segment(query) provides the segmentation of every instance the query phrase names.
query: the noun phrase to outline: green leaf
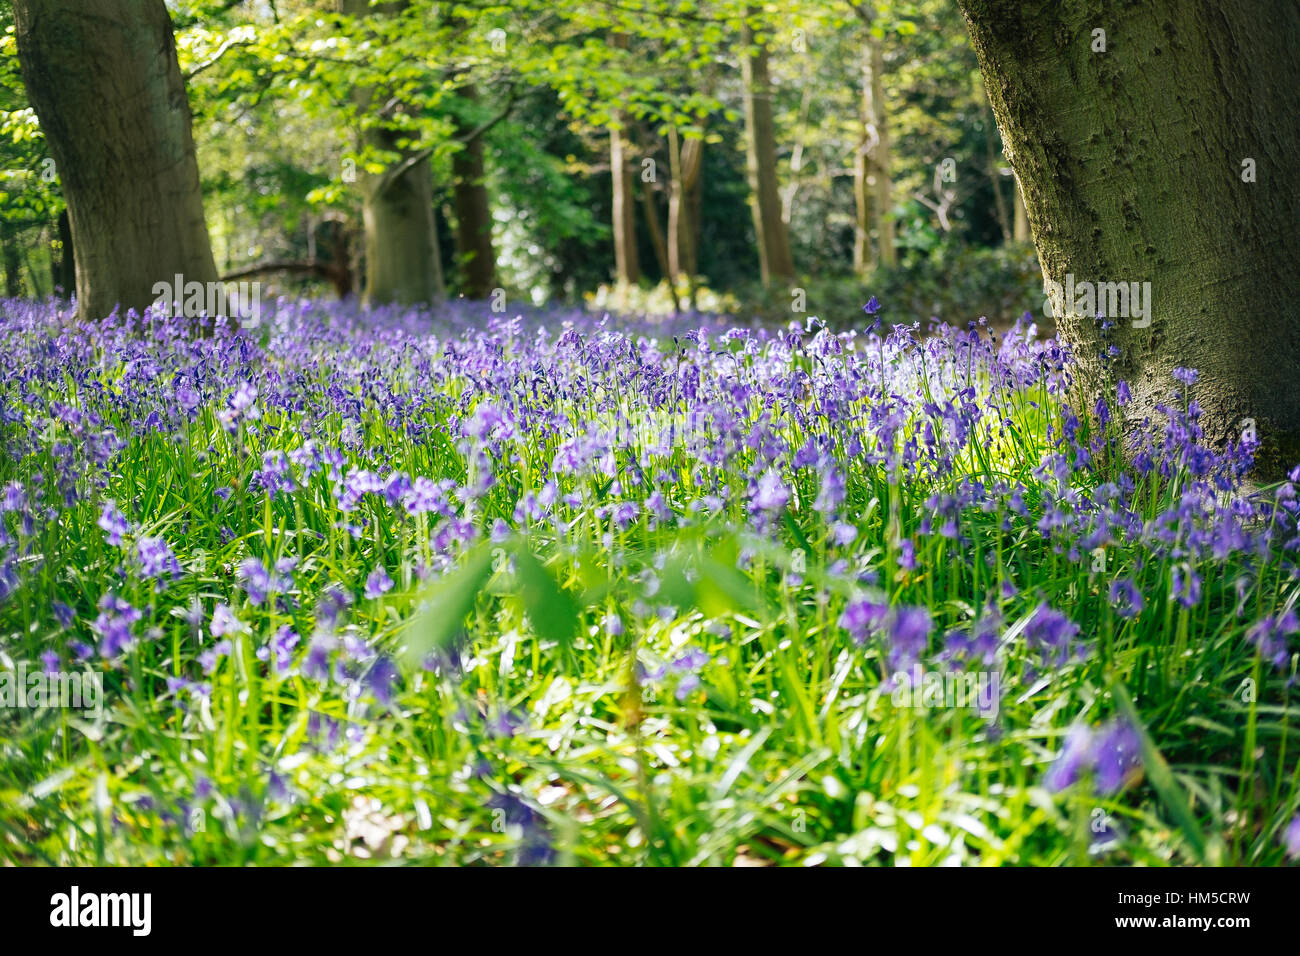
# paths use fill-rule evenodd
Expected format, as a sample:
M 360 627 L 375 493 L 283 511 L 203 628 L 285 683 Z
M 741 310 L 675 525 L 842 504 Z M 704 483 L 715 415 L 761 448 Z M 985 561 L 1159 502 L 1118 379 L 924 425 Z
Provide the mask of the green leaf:
M 1112 692 L 1123 716 L 1134 728 L 1140 739 L 1143 761 L 1147 775 L 1162 801 L 1175 818 L 1188 841 L 1192 846 L 1200 862 L 1215 866 L 1221 854 L 1221 846 L 1217 839 L 1208 842 L 1196 819 L 1186 794 L 1176 780 L 1168 764 L 1155 746 L 1138 715 L 1128 692 L 1120 680 L 1113 679 Z
M 540 638 L 567 644 L 572 641 L 578 629 L 580 610 L 572 596 L 558 584 L 540 560 L 521 544 L 514 548 L 518 596 L 522 602 L 535 632 Z
M 404 657 L 407 665 L 416 666 L 432 651 L 450 649 L 492 573 L 492 555 L 486 547 L 480 546 L 469 554 L 460 567 L 443 575 L 430 589 L 425 598 L 425 605 L 410 627 Z

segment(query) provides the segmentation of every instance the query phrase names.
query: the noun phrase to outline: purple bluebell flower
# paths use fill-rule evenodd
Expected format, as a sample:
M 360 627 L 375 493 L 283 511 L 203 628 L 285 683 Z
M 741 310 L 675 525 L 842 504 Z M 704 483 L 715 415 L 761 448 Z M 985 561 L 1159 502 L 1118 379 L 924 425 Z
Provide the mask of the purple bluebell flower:
M 1064 614 L 1043 602 L 1037 608 L 1024 631 L 1027 646 L 1037 657 L 1039 664 L 1046 668 L 1060 668 L 1082 649 L 1074 643 L 1080 628 Z
M 848 603 L 839 620 L 839 626 L 848 632 L 854 641 L 861 644 L 876 633 L 883 623 L 890 607 L 886 601 L 879 601 L 868 598 L 859 598 Z
M 783 483 L 779 470 L 774 467 L 765 471 L 757 483 L 753 498 L 753 508 L 763 511 L 778 511 L 786 506 L 789 500 L 789 491 Z
M 1121 618 L 1134 618 L 1140 614 L 1144 606 L 1144 600 L 1140 591 L 1131 579 L 1121 578 L 1112 581 L 1109 588 L 1109 600 L 1115 611 Z
M 387 707 L 391 705 L 394 699 L 395 690 L 400 682 L 400 672 L 395 663 L 386 655 L 379 655 L 365 675 L 365 684 L 377 702 L 382 706 Z
M 1267 616 L 1255 623 L 1246 631 L 1246 641 L 1257 649 L 1262 659 L 1270 663 L 1277 669 L 1286 672 L 1291 654 L 1288 644 L 1288 638 L 1300 630 L 1300 622 L 1294 609 L 1289 609 L 1279 616 Z
M 1044 777 L 1043 784 L 1050 792 L 1058 793 L 1077 783 L 1090 764 L 1092 755 L 1092 732 L 1086 725 L 1076 724 L 1068 730 L 1062 750 Z
M 1290 822 L 1283 832 L 1283 840 L 1288 856 L 1293 859 L 1300 859 L 1300 814 L 1297 814 Z
M 210 648 L 203 650 L 198 656 L 198 661 L 204 674 L 208 675 L 212 673 L 220 659 L 230 655 L 234 649 L 230 640 L 222 639 Z
M 54 616 L 62 628 L 67 629 L 71 627 L 75 620 L 75 613 L 71 607 L 62 601 L 54 600 L 52 608 Z
M 276 631 L 267 644 L 257 649 L 256 656 L 259 660 L 271 662 L 274 670 L 279 673 L 283 673 L 289 665 L 293 649 L 300 643 L 300 636 L 288 625 L 282 625 Z
M 121 546 L 123 542 L 123 536 L 130 532 L 130 526 L 114 500 L 109 499 L 103 502 L 101 514 L 96 524 L 105 532 L 105 539 L 108 544 L 115 547 Z
M 218 603 L 214 609 L 209 627 L 211 634 L 215 637 L 219 637 L 240 632 L 245 629 L 245 625 L 236 616 L 231 608 L 223 603 Z
M 1094 735 L 1092 743 L 1091 761 L 1095 769 L 1097 791 L 1107 796 L 1115 794 L 1129 782 L 1141 766 L 1140 738 L 1136 730 L 1127 721 L 1115 720 L 1104 726 Z
M 134 638 L 131 626 L 143 616 L 140 611 L 110 592 L 103 595 L 99 603 L 100 612 L 94 624 L 94 629 L 100 636 L 99 649 L 101 657 L 106 660 L 112 660 L 133 644 Z
M 376 599 L 394 588 L 394 583 L 383 565 L 377 565 L 368 576 L 365 583 L 364 596 L 368 599 Z
M 137 556 L 141 576 L 149 580 L 167 576 L 175 578 L 182 575 L 182 568 L 167 542 L 160 536 L 141 536 L 136 542 Z

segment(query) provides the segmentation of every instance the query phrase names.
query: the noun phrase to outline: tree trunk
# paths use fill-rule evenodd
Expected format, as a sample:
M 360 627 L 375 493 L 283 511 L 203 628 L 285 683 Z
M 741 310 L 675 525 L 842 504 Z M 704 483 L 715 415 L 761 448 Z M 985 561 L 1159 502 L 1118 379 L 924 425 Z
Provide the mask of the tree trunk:
M 365 122 L 360 136 L 363 147 L 395 156 L 382 174 L 359 173 L 362 190 L 366 278 L 364 298 L 365 305 L 430 303 L 442 299 L 445 290 L 433 205 L 432 166 L 427 152 L 397 145 L 407 134 L 382 123 Z M 356 17 L 393 15 L 407 8 L 406 0 L 371 7 L 368 0 L 342 0 L 341 12 Z M 352 96 L 363 116 L 375 107 L 376 90 L 357 89 Z
M 702 137 L 687 138 L 684 143 L 676 128 L 668 130 L 671 185 L 668 217 L 669 269 L 674 281 L 684 274 L 689 278 L 694 276 L 697 270 L 698 207 L 704 142 Z
M 612 210 L 616 279 L 619 285 L 631 285 L 639 281 L 640 272 L 636 241 L 636 222 L 634 202 L 634 184 L 627 163 L 628 142 L 625 129 L 610 128 L 610 152 L 613 189 Z M 626 123 L 626 116 L 620 116 L 615 122 Z
M 80 318 L 103 318 L 117 306 L 142 310 L 155 300 L 154 284 L 182 275 L 186 282 L 213 282 L 217 274 L 206 225 L 186 91 L 178 64 L 171 22 L 163 0 L 13 0 L 17 48 L 24 82 L 58 170 L 76 250 L 75 282 Z
M 468 124 L 457 116 L 457 127 L 461 134 L 469 136 L 464 145 L 453 157 L 453 202 L 456 219 L 456 246 L 461 269 L 462 293 L 466 298 L 478 300 L 489 298 L 496 283 L 496 261 L 491 232 L 492 218 L 485 178 L 484 148 L 482 134 L 474 135 Z M 460 96 L 469 101 L 477 102 L 477 89 L 470 83 L 459 90 Z
M 755 44 L 753 30 L 747 21 L 742 30 L 742 64 L 747 145 L 747 167 L 750 190 L 750 200 L 760 260 L 761 280 L 766 286 L 774 279 L 792 279 L 795 273 L 785 224 L 782 219 L 776 161 L 775 127 L 771 100 L 773 92 L 770 80 L 767 46 Z
M 873 202 L 871 168 L 871 151 L 875 146 L 875 129 L 871 112 L 871 93 L 868 55 L 867 62 L 868 70 L 864 72 L 859 117 L 861 132 L 860 141 L 854 155 L 854 181 L 855 225 L 853 259 L 853 271 L 860 276 L 866 275 L 873 267 L 872 247 L 870 238 Z
M 869 113 L 876 134 L 874 147 L 870 151 L 871 166 L 869 175 L 874 178 L 873 203 L 877 230 L 878 260 L 882 267 L 891 268 L 897 265 L 892 193 L 891 146 L 883 81 L 884 68 L 882 43 L 877 39 L 868 35 L 869 91 Z
M 1238 440 L 1252 423 L 1262 444 L 1257 461 L 1259 477 L 1273 477 L 1300 460 L 1300 195 L 1300 129 L 1292 109 L 1300 82 L 1300 6 L 1289 0 L 1221 0 L 1214 4 L 1159 0 L 1139 5 L 1108 4 L 1105 18 L 1096 16 L 1097 4 L 1083 0 L 960 0 L 1012 165 L 1018 175 L 1045 278 L 1058 282 L 1150 282 L 1150 318 L 1107 317 L 1115 324 L 1104 337 L 1094 316 L 1070 310 L 1056 319 L 1061 335 L 1075 347 L 1084 398 L 1111 387 L 1111 377 L 1128 381 L 1134 399 L 1124 411 L 1127 422 L 1157 416 L 1154 405 L 1171 397 L 1175 367 L 1197 368 L 1201 380 L 1194 388 L 1207 437 L 1216 442 Z M 1109 371 L 1100 356 L 1111 343 L 1122 351 Z M 1097 28 L 1105 28 L 1107 49 L 1095 53 Z
M 58 268 L 58 277 L 55 284 L 55 294 L 69 299 L 76 290 L 75 245 L 72 236 L 70 220 L 66 206 L 59 215 L 57 224 L 61 250 Z
M 431 163 L 427 157 L 417 159 L 395 176 L 392 168 L 382 175 L 363 175 L 363 218 L 365 233 L 366 278 L 365 301 L 367 305 L 395 303 L 406 304 L 429 303 L 443 298 L 444 288 L 440 254 L 434 219 Z M 384 151 L 396 151 L 396 134 L 383 128 L 365 133 L 366 142 Z M 404 166 L 409 156 L 397 163 Z
M 19 298 L 21 294 L 21 263 L 18 245 L 15 238 L 10 235 L 5 235 L 3 242 L 3 264 L 6 296 L 10 298 Z
M 615 276 L 618 286 L 623 287 L 637 283 L 641 277 L 637 252 L 634 185 L 631 171 L 628 166 L 630 143 L 628 135 L 630 119 L 626 111 L 615 111 L 610 129 L 610 154 L 612 185 L 612 221 L 615 257 Z M 627 35 L 614 33 L 609 40 L 616 49 L 627 49 Z
M 1018 179 L 1013 176 L 1014 211 L 1013 240 L 1017 242 L 1028 242 L 1031 238 L 1027 211 L 1022 191 Z
M 1004 244 L 1014 239 L 1013 214 L 1008 211 L 1002 185 L 1002 169 L 1000 143 L 997 132 L 996 120 L 992 113 L 991 106 L 987 106 L 987 95 L 984 90 L 982 80 L 976 80 L 976 98 L 985 102 L 986 106 L 982 116 L 982 124 L 985 128 L 985 140 L 987 163 L 987 169 L 994 198 L 994 210 Z

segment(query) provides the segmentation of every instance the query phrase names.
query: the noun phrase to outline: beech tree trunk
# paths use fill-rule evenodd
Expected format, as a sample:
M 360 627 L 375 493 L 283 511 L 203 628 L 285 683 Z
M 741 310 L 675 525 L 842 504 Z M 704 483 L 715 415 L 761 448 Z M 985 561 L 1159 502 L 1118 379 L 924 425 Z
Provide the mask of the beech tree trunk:
M 1029 226 L 1028 215 L 1020 185 L 1017 179 L 1013 177 L 1014 219 L 1012 239 L 1017 242 L 1028 242 L 1031 238 Z
M 762 283 L 767 286 L 774 279 L 793 279 L 795 272 L 785 222 L 783 221 L 777 172 L 775 129 L 772 106 L 772 91 L 766 46 L 755 43 L 754 30 L 746 23 L 742 30 L 742 66 L 744 90 L 745 122 L 747 134 L 747 169 L 751 196 L 750 201 L 758 246 Z
M 615 256 L 616 281 L 621 285 L 635 284 L 641 278 L 636 241 L 636 223 L 633 175 L 628 167 L 628 141 L 625 129 L 610 128 L 610 155 L 613 190 L 612 199 L 612 219 Z M 626 122 L 625 116 L 621 121 Z
M 864 57 L 859 114 L 860 138 L 854 157 L 854 181 L 855 227 L 853 258 L 854 272 L 861 276 L 867 274 L 879 260 L 873 256 L 871 236 L 875 200 L 872 151 L 879 145 L 872 107 L 871 72 L 871 57 L 869 49 Z
M 458 131 L 469 136 L 463 148 L 455 154 L 452 161 L 454 210 L 456 219 L 456 244 L 461 273 L 461 292 L 468 298 L 477 300 L 489 298 L 496 283 L 496 261 L 491 232 L 492 222 L 490 202 L 485 182 L 484 146 L 482 135 L 473 135 L 467 124 L 457 118 Z M 478 100 L 477 89 L 471 84 L 460 88 L 459 95 L 470 101 Z
M 21 294 L 21 262 L 16 239 L 11 235 L 6 234 L 3 239 L 3 264 L 5 288 L 5 295 L 10 298 L 18 298 Z
M 408 155 L 382 175 L 362 175 L 366 268 L 366 285 L 364 301 L 369 305 L 396 303 L 405 304 L 428 303 L 442 299 L 444 292 L 440 253 L 434 219 L 431 164 L 427 157 L 417 159 L 395 176 L 392 169 L 405 165 Z M 387 151 L 397 151 L 395 132 L 380 128 L 364 133 L 366 143 Z
M 66 207 L 59 213 L 57 225 L 61 249 L 55 286 L 55 293 L 63 298 L 70 298 L 76 291 L 75 246 L 72 236 L 70 219 Z
M 668 130 L 671 184 L 668 214 L 668 250 L 669 272 L 675 282 L 683 273 L 689 278 L 694 277 L 697 271 L 698 216 L 704 139 L 700 137 L 686 138 L 684 143 L 676 128 Z
M 609 130 L 612 186 L 612 222 L 615 258 L 615 278 L 619 287 L 634 284 L 641 278 L 637 251 L 634 183 L 629 165 L 630 153 L 630 117 L 623 111 L 614 111 L 614 122 Z M 626 35 L 614 33 L 610 38 L 611 45 L 618 49 L 627 49 L 628 40 Z
M 869 112 L 876 136 L 875 146 L 870 150 L 870 176 L 874 179 L 873 194 L 873 208 L 877 233 L 878 261 L 882 267 L 891 268 L 897 265 L 897 260 L 893 206 L 891 165 L 892 161 L 891 144 L 883 81 L 884 73 L 883 49 L 880 40 L 868 36 Z
M 386 170 L 381 174 L 358 173 L 362 191 L 366 280 L 363 300 L 366 305 L 428 303 L 443 299 L 445 288 L 433 206 L 432 166 L 427 151 L 399 145 L 408 134 L 369 118 L 360 132 L 362 145 L 394 157 Z M 340 11 L 355 17 L 396 15 L 407 7 L 406 0 L 400 0 L 371 7 L 368 0 L 342 0 Z M 363 116 L 373 109 L 378 98 L 375 90 L 357 89 L 352 96 Z
M 1151 282 L 1150 326 L 1117 317 L 1105 337 L 1094 316 L 1069 312 L 1057 317 L 1058 330 L 1078 354 L 1084 399 L 1122 378 L 1134 393 L 1126 419 L 1155 418 L 1154 403 L 1170 399 L 1176 367 L 1197 368 L 1201 377 L 1194 390 L 1208 438 L 1219 443 L 1239 439 L 1252 423 L 1262 444 L 1256 463 L 1259 478 L 1273 477 L 1300 459 L 1300 137 L 1293 105 L 1300 82 L 1300 5 L 1290 0 L 1217 0 L 1215 4 L 1168 0 L 1129 5 L 1081 0 L 960 0 L 1013 168 L 1018 175 L 1045 278 L 1064 284 L 1067 273 L 1078 282 Z M 1113 343 L 1122 351 L 1108 371 L 1099 356 Z M 1096 49 L 1103 29 L 1105 52 Z
M 71 236 L 76 249 L 75 281 L 79 316 L 85 320 L 105 317 L 118 307 L 142 310 L 155 300 L 154 285 L 181 274 L 186 282 L 214 282 L 217 274 L 206 225 L 188 101 L 177 58 L 171 22 L 163 0 L 13 0 L 17 50 L 24 82 L 56 165 L 68 211 Z

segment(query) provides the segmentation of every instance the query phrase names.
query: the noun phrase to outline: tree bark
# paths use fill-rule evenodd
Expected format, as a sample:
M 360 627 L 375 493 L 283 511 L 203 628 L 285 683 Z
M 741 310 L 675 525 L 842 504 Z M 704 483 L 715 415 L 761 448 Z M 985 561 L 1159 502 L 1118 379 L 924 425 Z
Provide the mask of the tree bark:
M 3 239 L 3 261 L 5 288 L 5 295 L 10 298 L 19 298 L 21 294 L 21 263 L 18 246 L 15 237 L 6 234 Z
M 1215 4 L 1160 0 L 1138 5 L 1102 4 L 1081 0 L 960 0 L 1012 166 L 1018 175 L 1045 277 L 1063 284 L 1068 273 L 1078 282 L 1150 282 L 1152 303 L 1149 328 L 1119 318 L 1104 336 L 1094 316 L 1068 313 L 1057 318 L 1058 328 L 1077 353 L 1083 397 L 1111 388 L 1112 377 L 1128 381 L 1135 400 L 1124 410 L 1127 422 L 1155 415 L 1154 403 L 1170 400 L 1177 366 L 1198 369 L 1201 381 L 1194 387 L 1207 437 L 1218 443 L 1239 439 L 1251 418 L 1261 442 L 1256 474 L 1273 477 L 1300 460 L 1300 194 L 1300 128 L 1293 101 L 1300 84 L 1300 6 L 1289 0 L 1219 0 Z M 1101 356 L 1110 343 L 1122 351 L 1109 370 Z M 1105 29 L 1106 52 L 1094 52 L 1096 29 Z M 1258 182 L 1244 181 L 1247 160 L 1253 162 Z
M 628 165 L 630 146 L 629 134 L 630 118 L 625 111 L 617 110 L 614 114 L 614 121 L 610 128 L 610 153 L 612 184 L 612 221 L 615 257 L 615 279 L 620 288 L 637 283 L 641 277 L 637 250 L 634 184 L 631 171 Z M 609 42 L 617 49 L 627 49 L 627 35 L 612 34 Z
M 457 129 L 467 138 L 463 148 L 453 156 L 453 202 L 456 220 L 456 246 L 461 269 L 462 294 L 475 301 L 488 298 L 496 284 L 496 259 L 491 236 L 492 218 L 485 178 L 484 144 L 481 133 L 476 135 L 458 115 Z M 471 102 L 478 101 L 477 90 L 471 83 L 459 89 L 459 96 Z
M 61 248 L 55 292 L 63 298 L 70 298 L 76 289 L 75 246 L 72 236 L 70 220 L 66 206 L 59 214 L 57 225 Z
M 1027 242 L 1031 240 L 1028 216 L 1022 191 L 1018 179 L 1013 176 L 1014 214 L 1013 232 L 1012 237 L 1015 242 Z
M 631 172 L 628 166 L 628 141 L 625 128 L 610 128 L 610 152 L 613 189 L 612 200 L 612 220 L 615 251 L 615 271 L 618 284 L 629 285 L 637 283 L 640 278 L 640 271 L 636 240 L 635 190 Z M 621 115 L 615 119 L 619 123 L 627 123 L 626 116 Z
M 882 267 L 891 268 L 897 265 L 897 259 L 893 210 L 891 161 L 891 143 L 883 81 L 884 73 L 883 47 L 878 39 L 868 36 L 869 112 L 876 136 L 876 142 L 870 153 L 871 166 L 869 175 L 874 178 L 873 208 L 877 231 L 878 261 Z
M 872 253 L 871 233 L 873 202 L 873 187 L 871 151 L 877 145 L 876 132 L 871 112 L 870 57 L 868 53 L 864 70 L 860 102 L 859 121 L 861 129 L 860 140 L 854 155 L 854 181 L 855 225 L 853 260 L 853 268 L 856 275 L 865 276 L 875 264 Z
M 684 143 L 676 128 L 670 128 L 668 134 L 669 142 L 670 172 L 672 183 L 669 198 L 668 227 L 668 256 L 670 273 L 675 280 L 684 274 L 690 279 L 697 273 L 698 214 L 704 141 L 702 137 L 687 138 Z
M 359 173 L 362 190 L 366 278 L 364 298 L 365 305 L 430 303 L 443 298 L 445 288 L 433 206 L 432 166 L 427 152 L 400 144 L 407 134 L 383 123 L 364 122 L 360 137 L 362 145 L 396 157 L 383 174 Z M 355 17 L 392 16 L 407 8 L 406 0 L 401 0 L 372 7 L 368 0 L 341 0 L 341 12 Z M 352 96 L 363 116 L 375 107 L 376 90 L 357 89 Z
M 795 273 L 786 226 L 782 219 L 776 161 L 775 127 L 771 100 L 773 91 L 770 79 L 767 47 L 756 43 L 752 27 L 746 22 L 742 29 L 742 67 L 744 90 L 745 122 L 747 134 L 747 167 L 750 190 L 750 200 L 759 254 L 762 284 L 768 285 L 775 279 L 793 279 Z
M 986 103 L 986 108 L 983 112 L 982 123 L 985 128 L 985 139 L 988 175 L 994 199 L 994 210 L 1004 244 L 1014 240 L 1013 213 L 1008 211 L 1007 204 L 1003 193 L 1001 153 L 995 118 L 991 106 L 987 106 L 987 97 L 981 80 L 976 81 L 976 97 Z
M 76 248 L 75 283 L 80 318 L 103 318 L 118 306 L 142 310 L 155 300 L 154 284 L 182 275 L 185 281 L 212 282 L 218 277 L 204 217 L 201 189 L 185 86 L 179 68 L 170 18 L 162 0 L 13 0 L 18 55 L 24 82 L 54 159 L 68 207 L 70 230 Z

